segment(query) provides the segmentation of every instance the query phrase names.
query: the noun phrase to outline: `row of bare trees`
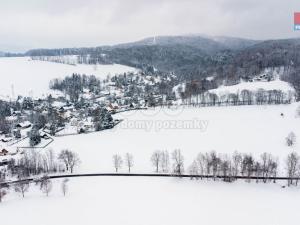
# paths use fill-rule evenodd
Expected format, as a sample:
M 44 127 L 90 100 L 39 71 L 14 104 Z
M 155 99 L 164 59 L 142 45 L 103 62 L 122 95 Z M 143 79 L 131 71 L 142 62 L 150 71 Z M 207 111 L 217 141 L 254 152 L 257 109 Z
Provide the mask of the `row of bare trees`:
M 165 173 L 172 172 L 172 173 L 180 175 L 184 173 L 184 158 L 182 154 L 180 149 L 175 149 L 171 154 L 171 163 L 170 160 L 170 155 L 168 151 L 167 150 L 163 151 L 158 150 L 154 152 L 153 153 L 151 157 L 151 162 L 154 168 L 156 173 L 162 172 Z
M 251 154 L 235 152 L 232 154 L 219 154 L 214 151 L 204 153 L 199 153 L 188 168 L 188 172 L 192 178 L 201 179 L 206 178 L 216 180 L 222 179 L 226 182 L 232 182 L 241 177 L 245 178 L 249 182 L 254 179 L 257 182 L 261 181 L 265 183 L 271 181 L 275 182 L 279 172 L 279 164 L 278 159 L 271 154 L 266 152 L 262 153 L 257 159 Z M 63 168 L 60 170 L 53 169 L 59 167 L 59 163 L 55 159 L 53 151 L 49 150 L 45 155 L 39 155 L 39 153 L 28 152 L 24 154 L 16 164 L 8 166 L 13 174 L 18 176 L 18 181 L 14 185 L 14 190 L 19 193 L 24 197 L 30 186 L 30 182 L 25 179 L 31 175 L 46 174 L 47 172 L 62 171 L 68 171 L 73 172 L 74 167 L 78 165 L 80 161 L 78 157 L 75 153 L 68 150 L 62 150 L 57 158 Z M 151 162 L 156 173 L 165 173 L 179 175 L 184 175 L 184 157 L 180 149 L 176 149 L 170 155 L 168 151 L 155 151 L 151 156 Z M 296 152 L 290 152 L 284 163 L 288 185 L 297 185 L 300 178 L 300 155 Z M 113 164 L 116 172 L 120 171 L 124 162 L 130 173 L 134 164 L 133 155 L 129 153 L 126 153 L 123 160 L 122 156 L 118 154 L 113 155 Z M 40 186 L 40 190 L 48 196 L 52 189 L 52 183 L 47 174 L 36 180 L 36 184 Z M 0 203 L 8 191 L 8 187 L 1 183 L 5 178 L 3 171 L 0 171 Z M 68 180 L 64 179 L 61 184 L 62 193 L 66 195 L 68 187 L 67 184 Z M 12 168 L 15 169 L 14 173 Z
M 204 153 L 199 153 L 196 158 L 190 166 L 189 171 L 190 175 L 194 175 L 201 178 L 206 177 L 212 176 L 215 181 L 219 177 L 223 177 L 224 181 L 230 182 L 236 179 L 237 176 L 249 177 L 249 182 L 251 177 L 262 178 L 263 182 L 276 178 L 278 173 L 278 159 L 269 153 L 265 153 L 261 154 L 258 160 L 254 158 L 251 154 L 244 154 L 235 152 L 231 155 L 227 154 L 218 154 L 214 151 Z
M 34 149 L 28 149 L 23 153 L 19 159 L 15 160 L 11 160 L 8 164 L 6 173 L 10 176 L 16 176 L 22 179 L 28 177 L 35 175 L 46 174 L 50 173 L 63 172 L 67 171 L 73 173 L 75 167 L 79 166 L 80 160 L 76 153 L 66 149 L 62 151 L 56 156 L 53 150 L 51 149 L 41 153 Z
M 4 197 L 12 190 L 19 194 L 25 199 L 25 195 L 29 190 L 32 184 L 29 181 L 25 180 L 21 180 L 19 177 L 19 181 L 14 184 L 9 186 L 1 186 L 1 183 L 0 186 L 0 203 L 1 203 Z M 42 193 L 43 193 L 48 197 L 53 188 L 53 185 L 51 179 L 50 180 L 48 176 L 44 176 L 39 179 L 36 180 L 35 183 L 39 188 Z M 68 191 L 68 185 L 69 179 L 66 178 L 61 181 L 61 191 L 64 197 L 66 195 Z
M 255 178 L 257 182 L 261 181 L 265 183 L 271 181 L 275 182 L 279 172 L 279 162 L 278 158 L 269 153 L 265 152 L 260 155 L 257 159 L 251 154 L 235 152 L 232 154 L 219 154 L 213 150 L 212 152 L 199 153 L 188 168 L 189 173 L 193 179 L 193 177 L 202 179 L 205 177 L 212 177 L 214 181 L 220 177 L 227 182 L 231 182 L 237 179 L 237 177 L 246 177 L 248 182 Z M 171 153 L 171 162 L 170 160 L 169 151 L 155 151 L 151 156 L 151 162 L 156 173 L 170 173 L 178 175 L 184 175 L 184 157 L 178 148 Z M 295 152 L 291 152 L 287 157 L 284 164 L 284 167 L 286 171 L 286 177 L 288 181 L 288 185 L 297 185 L 300 178 L 300 156 Z
M 232 154 L 219 154 L 214 151 L 203 153 L 199 153 L 188 168 L 189 174 L 198 178 L 209 177 L 213 177 L 214 181 L 218 177 L 223 177 L 225 181 L 233 181 L 237 176 L 241 176 L 251 178 L 258 178 L 264 182 L 275 180 L 278 174 L 279 163 L 278 158 L 267 152 L 261 154 L 258 159 L 251 154 L 235 152 Z M 69 150 L 62 150 L 56 157 L 53 151 L 49 150 L 42 154 L 34 150 L 30 150 L 25 152 L 19 160 L 10 162 L 4 174 L 11 176 L 17 176 L 19 180 L 23 180 L 30 176 L 58 172 L 63 172 L 67 171 L 73 173 L 75 167 L 79 165 L 80 161 L 76 153 Z M 170 173 L 180 175 L 184 174 L 184 157 L 180 149 L 176 149 L 170 155 L 168 151 L 154 151 L 151 157 L 151 162 L 156 173 Z M 300 157 L 296 152 L 292 152 L 288 156 L 285 162 L 286 175 L 289 179 L 288 185 L 297 184 L 300 174 Z M 124 157 L 118 154 L 113 155 L 113 166 L 118 173 L 124 163 L 130 174 L 134 163 L 134 159 L 132 153 L 126 153 Z
M 251 105 L 274 104 L 286 104 L 291 103 L 295 96 L 292 92 L 286 93 L 280 90 L 270 90 L 258 89 L 257 91 L 245 90 L 240 91 L 242 92 L 231 93 L 227 93 L 220 95 L 215 94 L 217 93 L 209 92 L 193 92 L 186 88 L 185 92 L 182 92 L 180 96 L 185 104 L 199 105 L 204 106 L 232 105 Z
M 123 164 L 123 162 L 128 169 L 129 174 L 131 171 L 131 169 L 134 165 L 133 155 L 129 153 L 126 153 L 124 157 L 124 162 L 122 156 L 118 154 L 113 155 L 113 165 L 115 169 L 115 172 L 117 172 L 122 168 Z
M 56 156 L 54 152 L 50 149 L 42 153 L 39 152 L 34 149 L 29 149 L 23 153 L 19 159 L 15 160 L 10 160 L 6 168 L 1 170 L 0 171 L 0 203 L 7 194 L 10 187 L 5 183 L 4 185 L 6 176 L 12 177 L 16 177 L 17 181 L 14 185 L 14 190 L 19 193 L 24 197 L 26 192 L 29 190 L 30 184 L 27 178 L 37 175 L 43 175 L 43 177 L 36 180 L 36 184 L 40 185 L 40 190 L 48 196 L 52 189 L 52 182 L 46 174 L 50 173 L 63 172 L 68 172 L 73 173 L 74 169 L 80 164 L 80 160 L 76 153 L 71 151 L 67 149 L 63 150 Z M 67 180 L 62 181 L 62 191 L 65 196 L 67 189 Z
M 279 164 L 278 159 L 269 153 L 262 153 L 258 159 L 256 159 L 250 154 L 244 154 L 235 152 L 231 155 L 227 154 L 218 154 L 214 151 L 206 153 L 199 153 L 189 168 L 189 173 L 194 176 L 198 178 L 212 176 L 215 181 L 218 176 L 223 178 L 225 182 L 226 181 L 230 182 L 235 180 L 237 176 L 249 177 L 248 181 L 250 182 L 250 178 L 255 178 L 257 183 L 260 180 L 265 183 L 273 180 L 275 183 L 279 170 Z M 286 171 L 286 177 L 288 182 L 288 186 L 293 185 L 298 185 L 298 181 L 300 178 L 300 157 L 297 152 L 292 152 L 288 154 L 288 155 L 284 163 L 284 167 Z

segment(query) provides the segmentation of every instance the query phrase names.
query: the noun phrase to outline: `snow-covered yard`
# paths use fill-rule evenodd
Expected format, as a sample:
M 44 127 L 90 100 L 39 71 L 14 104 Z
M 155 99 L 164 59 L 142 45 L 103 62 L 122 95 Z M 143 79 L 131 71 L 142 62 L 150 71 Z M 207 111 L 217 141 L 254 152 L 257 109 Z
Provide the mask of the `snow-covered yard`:
M 8 58 L 0 58 L 0 76 L 1 80 L 0 85 L 0 97 L 12 96 L 12 84 L 15 96 L 21 95 L 38 97 L 48 92 L 50 79 L 61 78 L 76 73 L 90 75 L 94 75 L 100 78 L 106 78 L 107 74 L 113 75 L 127 72 L 136 71 L 136 69 L 131 67 L 116 64 L 112 65 L 75 65 L 77 66 L 72 65 L 56 63 L 44 61 L 31 60 L 29 57 L 12 57 Z
M 24 199 L 12 191 L 0 206 L 1 224 L 9 225 L 24 224 L 34 224 L 51 225 L 55 224 L 74 225 L 85 224 L 92 225 L 96 224 L 115 225 L 157 225 L 168 224 L 179 225 L 183 224 L 194 225 L 202 224 L 211 225 L 227 224 L 234 225 L 251 225 L 255 224 L 274 225 L 291 225 L 300 219 L 298 215 L 300 197 L 298 188 L 283 188 L 278 184 L 260 184 L 239 182 L 231 184 L 221 182 L 188 180 L 190 179 L 162 178 L 122 177 L 105 177 L 100 178 L 74 178 L 70 180 L 68 196 L 64 197 L 60 189 L 61 180 L 54 180 L 54 188 L 49 197 L 42 193 L 37 186 L 32 185 L 30 192 L 26 194 Z

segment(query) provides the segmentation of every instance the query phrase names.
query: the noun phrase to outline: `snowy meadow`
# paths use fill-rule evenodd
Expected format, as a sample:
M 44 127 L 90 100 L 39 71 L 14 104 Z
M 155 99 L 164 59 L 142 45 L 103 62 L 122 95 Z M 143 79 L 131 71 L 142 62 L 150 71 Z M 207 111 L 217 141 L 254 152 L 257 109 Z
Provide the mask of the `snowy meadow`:
M 293 186 L 285 189 L 286 181 L 259 183 L 240 180 L 230 183 L 205 179 L 201 180 L 170 177 L 161 178 L 153 177 L 82 177 L 80 178 L 70 178 L 65 188 L 66 196 L 62 191 L 62 179 L 53 179 L 49 191 L 45 192 L 40 184 L 31 183 L 23 198 L 19 189 L 10 188 L 0 205 L 0 217 L 4 224 L 11 225 L 22 223 L 50 225 L 62 223 L 68 225 L 105 223 L 113 225 L 126 224 L 190 224 L 241 224 L 257 224 L 259 217 L 259 224 L 279 225 L 292 224 L 299 200 L 299 187 Z M 230 155 L 236 151 L 242 154 L 248 154 L 259 160 L 263 152 L 270 153 L 277 159 L 279 176 L 286 176 L 286 157 L 292 152 L 298 152 L 299 144 L 296 140 L 290 147 L 286 142 L 286 138 L 292 131 L 298 138 L 300 134 L 300 120 L 297 110 L 299 103 L 294 102 L 290 104 L 199 107 L 174 104 L 170 107 L 151 107 L 112 114 L 113 119 L 120 122 L 115 127 L 97 132 L 77 133 L 65 136 L 53 135 L 48 140 L 49 145 L 44 148 L 37 148 L 33 150 L 42 155 L 52 149 L 55 159 L 64 150 L 69 150 L 76 154 L 81 161 L 74 168 L 74 173 L 115 173 L 115 156 L 122 157 L 124 163 L 118 167 L 118 173 L 128 173 L 128 168 L 125 161 L 126 153 L 132 156 L 131 173 L 156 173 L 152 158 L 154 151 L 169 152 L 170 154 L 175 150 L 180 150 L 183 156 L 184 174 L 190 174 L 190 167 L 199 153 L 216 151 L 219 156 Z M 13 91 L 15 95 L 20 94 L 32 96 L 42 96 L 49 91 L 49 79 L 61 78 L 73 73 L 94 74 L 103 80 L 109 74 L 138 71 L 133 68 L 120 65 L 101 65 L 96 67 L 92 65 L 71 65 L 40 61 L 33 61 L 26 57 L 22 58 L 0 58 L 0 74 L 6 77 L 0 88 L 2 97 Z M 256 91 L 258 84 L 267 90 L 282 89 L 287 92 L 293 90 L 286 82 L 275 80 L 268 83 L 242 83 L 231 87 L 221 87 L 211 92 L 238 92 L 246 87 Z M 28 144 L 28 137 L 13 145 L 19 147 Z M 72 127 L 70 122 L 61 133 L 68 132 L 68 128 Z M 19 215 L 17 219 L 12 219 L 16 211 Z M 25 79 L 19 78 L 24 73 Z M 45 220 L 49 214 L 53 215 Z M 13 90 L 10 84 L 14 83 Z
M 216 225 L 221 223 L 235 225 L 243 224 L 248 225 L 256 224 L 273 225 L 280 225 L 293 224 L 298 212 L 298 205 L 300 200 L 299 189 L 294 188 L 282 189 L 279 184 L 235 183 L 231 184 L 208 181 L 201 181 L 171 178 L 136 178 L 108 177 L 106 178 L 75 178 L 70 180 L 68 191 L 65 198 L 61 191 L 61 180 L 53 180 L 54 185 L 52 193 L 47 197 L 41 192 L 37 186 L 32 186 L 30 191 L 24 198 L 14 193 L 8 196 L 9 200 L 0 205 L 1 222 L 6 225 L 27 224 L 38 224 L 49 225 L 58 224 L 73 225 L 86 224 L 93 225 L 104 223 L 110 225 L 120 224 L 129 225 L 178 224 L 187 224 L 191 225 L 204 224 Z M 17 211 L 18 217 L 14 216 Z
M 133 72 L 137 69 L 130 67 L 116 64 L 108 65 L 84 65 L 80 64 L 72 65 L 45 61 L 33 60 L 29 57 L 10 57 L 6 58 L 0 58 L 0 76 L 1 80 L 0 85 L 0 97 L 7 99 L 12 96 L 13 91 L 16 98 L 19 95 L 37 97 L 48 96 L 45 94 L 49 93 L 49 81 L 55 78 L 63 78 L 74 73 L 90 75 L 94 75 L 103 80 L 108 75 L 113 75 L 128 72 Z
M 299 143 L 290 147 L 286 145 L 285 137 L 292 131 L 298 136 L 300 135 L 300 119 L 296 117 L 296 109 L 299 104 L 293 104 L 289 105 L 267 106 L 203 107 L 205 108 L 183 107 L 177 107 L 176 109 L 160 108 L 137 111 L 133 111 L 117 114 L 113 117 L 125 120 L 114 128 L 103 132 L 73 136 L 57 137 L 50 147 L 58 151 L 66 148 L 71 150 L 77 152 L 82 162 L 77 172 L 113 172 L 112 155 L 117 153 L 123 155 L 128 152 L 133 154 L 135 163 L 133 168 L 133 172 L 153 172 L 154 170 L 150 160 L 151 154 L 157 150 L 167 150 L 171 152 L 176 149 L 180 149 L 185 157 L 185 166 L 188 167 L 192 162 L 199 152 L 207 152 L 214 150 L 219 153 L 233 153 L 235 150 L 243 153 L 251 153 L 258 158 L 264 152 L 268 152 L 279 158 L 281 169 L 284 170 L 284 161 L 286 157 L 290 152 L 298 149 Z M 125 166 L 121 171 L 126 172 Z M 283 112 L 284 117 L 280 116 Z

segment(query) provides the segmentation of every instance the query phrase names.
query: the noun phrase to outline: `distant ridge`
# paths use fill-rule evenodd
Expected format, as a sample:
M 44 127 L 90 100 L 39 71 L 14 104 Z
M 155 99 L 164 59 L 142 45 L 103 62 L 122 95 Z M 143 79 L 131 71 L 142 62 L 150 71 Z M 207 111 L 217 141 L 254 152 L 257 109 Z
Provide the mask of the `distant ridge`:
M 201 35 L 187 35 L 185 36 L 161 36 L 149 37 L 136 42 L 126 43 L 110 46 L 103 46 L 91 48 L 74 48 L 52 49 L 36 49 L 28 51 L 25 55 L 30 56 L 38 56 L 80 55 L 84 57 L 88 56 L 85 62 L 93 64 L 96 63 L 117 63 L 139 68 L 149 72 L 153 71 L 154 68 L 161 72 L 174 73 L 181 79 L 185 80 L 202 79 L 213 76 L 222 82 L 226 79 L 236 84 L 242 78 L 247 79 L 259 74 L 267 68 L 284 67 L 282 78 L 294 83 L 300 73 L 300 38 L 272 40 L 255 40 L 231 37 L 219 36 L 212 37 Z

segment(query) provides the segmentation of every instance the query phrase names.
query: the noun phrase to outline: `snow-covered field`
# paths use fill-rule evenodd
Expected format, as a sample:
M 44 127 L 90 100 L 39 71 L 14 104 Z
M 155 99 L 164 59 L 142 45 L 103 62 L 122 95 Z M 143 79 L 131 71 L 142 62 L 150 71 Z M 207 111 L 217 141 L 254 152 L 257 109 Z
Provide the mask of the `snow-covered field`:
M 216 89 L 213 89 L 209 91 L 209 92 L 217 94 L 219 96 L 230 93 L 235 93 L 233 94 L 239 93 L 244 90 L 255 91 L 262 89 L 266 91 L 273 90 L 280 90 L 284 92 L 285 93 L 294 92 L 294 90 L 289 83 L 277 79 L 272 81 L 266 82 L 267 81 L 253 82 L 242 82 L 236 85 L 228 86 L 221 86 Z
M 219 182 L 171 178 L 115 177 L 95 177 L 91 178 L 71 178 L 69 184 L 69 191 L 66 197 L 62 196 L 59 179 L 54 180 L 54 189 L 48 198 L 36 186 L 32 185 L 24 200 L 12 190 L 0 205 L 0 224 L 13 225 L 17 224 L 48 225 L 58 224 L 71 225 L 87 224 L 128 225 L 159 225 L 228 224 L 233 225 L 238 224 L 291 225 L 298 221 L 298 205 L 300 201 L 299 187 L 281 188 L 281 184 L 249 184 L 241 181 L 230 184 Z M 292 130 L 300 138 L 300 118 L 296 117 L 296 109 L 300 103 L 295 103 L 288 105 L 244 106 L 194 108 L 178 107 L 174 109 L 160 108 L 138 111 L 131 111 L 114 115 L 114 117 L 124 121 L 111 130 L 94 133 L 60 137 L 55 137 L 53 142 L 46 148 L 37 151 L 44 151 L 51 147 L 55 152 L 67 149 L 77 152 L 81 161 L 80 165 L 75 171 L 79 173 L 114 172 L 112 156 L 117 153 L 123 156 L 128 152 L 133 154 L 134 166 L 131 171 L 138 173 L 143 172 L 150 173 L 154 171 L 150 161 L 151 154 L 157 150 L 167 150 L 171 152 L 176 149 L 180 149 L 185 157 L 185 169 L 190 165 L 199 152 L 206 152 L 214 150 L 220 153 L 232 153 L 236 151 L 253 154 L 257 158 L 262 152 L 268 152 L 279 158 L 281 172 L 285 170 L 284 161 L 288 153 L 295 151 L 299 152 L 299 139 L 293 147 L 286 146 L 285 139 Z M 11 86 L 13 82 L 15 94 L 28 94 L 32 88 L 34 97 L 48 90 L 49 79 L 66 76 L 74 72 L 79 73 L 94 74 L 103 79 L 107 74 L 121 73 L 127 71 L 134 71 L 136 69 L 119 65 L 98 66 L 96 70 L 93 66 L 83 65 L 74 66 L 40 61 L 31 61 L 27 58 L 0 58 L 0 96 L 11 93 Z M 230 87 L 220 87 L 218 91 L 233 92 L 244 89 L 259 88 L 258 83 L 266 90 L 279 89 L 286 91 L 292 90 L 286 83 L 276 80 L 270 82 L 243 83 Z M 128 172 L 124 166 L 119 172 Z
M 285 93 L 288 94 L 289 92 L 293 93 L 294 92 L 294 88 L 288 83 L 281 80 L 280 81 L 280 77 L 282 77 L 284 73 L 284 68 L 282 67 L 277 67 L 273 68 L 265 68 L 261 73 L 253 77 L 253 82 L 248 82 L 242 81 L 238 84 L 229 86 L 225 86 L 223 85 L 219 87 L 216 89 L 210 90 L 209 92 L 217 94 L 219 96 L 221 96 L 225 94 L 232 93 L 236 94 L 239 93 L 244 90 L 248 90 L 254 92 L 260 89 L 262 89 L 266 91 L 276 90 L 280 90 Z M 268 81 L 268 77 L 270 78 L 274 78 L 274 80 Z
M 237 225 L 241 224 L 248 225 L 256 224 L 273 225 L 294 225 L 299 219 L 297 215 L 300 198 L 298 187 L 282 188 L 285 182 L 276 184 L 270 183 L 266 184 L 246 183 L 242 181 L 230 183 L 172 178 L 117 177 L 93 177 L 88 178 L 72 178 L 69 182 L 69 191 L 65 198 L 60 190 L 61 179 L 53 180 L 54 187 L 48 198 L 40 191 L 38 186 L 32 185 L 24 199 L 12 190 L 0 205 L 0 213 L 1 223 L 8 225 L 23 224 L 38 224 L 47 225 L 60 224 L 69 225 L 96 224 L 117 225 L 154 225 L 206 224 L 213 225 L 224 224 Z M 293 150 L 299 152 L 299 142 L 293 147 L 286 146 L 285 138 L 291 130 L 299 137 L 300 133 L 300 118 L 296 117 L 297 102 L 290 105 L 212 107 L 202 108 L 185 108 L 179 107 L 175 109 L 159 108 L 140 111 L 131 111 L 113 116 L 125 120 L 112 130 L 95 133 L 61 137 L 56 137 L 54 141 L 49 147 L 57 151 L 67 148 L 78 153 L 82 163 L 76 172 L 113 172 L 112 155 L 116 153 L 123 155 L 128 151 L 134 155 L 134 166 L 131 172 L 153 172 L 150 157 L 153 151 L 181 149 L 185 157 L 185 168 L 189 165 L 198 152 L 214 150 L 221 153 L 231 153 L 236 150 L 258 156 L 265 151 L 269 152 L 279 157 L 281 170 L 284 169 L 284 157 Z M 122 168 L 120 172 L 127 172 L 126 168 Z
M 16 97 L 17 95 L 34 96 L 40 96 L 49 90 L 49 80 L 56 78 L 62 78 L 73 73 L 76 73 L 90 75 L 94 75 L 100 78 L 105 78 L 108 74 L 112 75 L 132 71 L 136 71 L 136 69 L 131 67 L 116 64 L 112 65 L 75 65 L 77 66 L 36 60 L 32 61 L 29 57 L 12 57 L 8 58 L 0 58 L 0 76 L 1 80 L 0 85 L 0 96 L 12 96 L 12 84 Z
M 193 108 L 179 108 L 175 110 L 167 109 L 160 109 L 140 111 L 132 111 L 120 114 L 116 114 L 115 117 L 124 118 L 123 122 L 113 129 L 95 133 L 61 137 L 56 137 L 55 140 L 49 147 L 57 151 L 67 148 L 78 153 L 82 162 L 80 167 L 77 172 L 113 172 L 112 159 L 112 155 L 118 153 L 123 155 L 127 152 L 133 153 L 134 157 L 135 165 L 132 172 L 152 172 L 153 170 L 150 160 L 151 154 L 156 150 L 169 150 L 180 149 L 184 155 L 185 159 L 185 166 L 188 167 L 199 152 L 205 152 L 214 150 L 220 153 L 232 153 L 235 151 L 246 153 L 251 153 L 257 157 L 264 152 L 269 152 L 280 158 L 280 166 L 283 171 L 284 167 L 284 160 L 288 153 L 294 150 L 299 152 L 299 140 L 294 147 L 288 147 L 285 142 L 285 138 L 292 131 L 300 138 L 300 118 L 295 118 L 297 103 L 289 105 L 255 106 L 244 106 Z M 120 172 L 126 172 L 125 167 Z M 280 116 L 282 112 L 285 116 Z
M 55 180 L 53 192 L 47 197 L 36 186 L 32 185 L 31 190 L 24 198 L 12 192 L 0 206 L 0 213 L 1 223 L 6 225 L 31 224 L 52 225 L 56 224 L 71 225 L 93 224 L 118 225 L 166 225 L 170 224 L 177 225 L 185 224 L 190 225 L 197 225 L 201 224 L 210 225 L 228 224 L 233 225 L 251 225 L 255 224 L 272 225 L 295 225 L 299 219 L 298 206 L 300 201 L 299 188 L 281 188 L 279 184 L 249 184 L 244 182 L 228 184 L 222 182 L 202 181 L 174 178 L 110 177 L 102 178 L 74 178 L 70 180 L 68 196 L 64 197 L 60 189 L 61 180 Z

